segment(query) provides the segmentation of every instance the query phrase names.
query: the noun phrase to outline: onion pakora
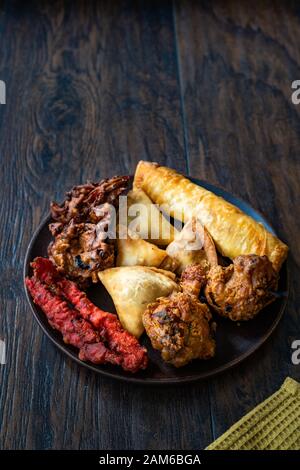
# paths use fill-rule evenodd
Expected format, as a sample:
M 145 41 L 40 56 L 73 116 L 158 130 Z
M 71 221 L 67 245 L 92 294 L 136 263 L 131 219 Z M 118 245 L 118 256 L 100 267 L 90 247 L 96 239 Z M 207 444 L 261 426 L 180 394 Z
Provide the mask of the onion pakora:
M 97 282 L 97 272 L 110 267 L 114 266 L 115 256 L 115 249 L 113 241 L 106 236 L 115 214 L 114 208 L 118 208 L 119 196 L 127 192 L 130 176 L 117 176 L 110 179 L 103 180 L 99 183 L 89 183 L 75 187 L 68 193 L 65 201 L 60 205 L 52 201 L 51 214 L 54 222 L 49 225 L 49 229 L 54 237 L 54 241 L 50 243 L 48 250 L 49 257 L 55 264 L 59 272 L 74 280 L 82 287 L 86 287 L 91 281 Z

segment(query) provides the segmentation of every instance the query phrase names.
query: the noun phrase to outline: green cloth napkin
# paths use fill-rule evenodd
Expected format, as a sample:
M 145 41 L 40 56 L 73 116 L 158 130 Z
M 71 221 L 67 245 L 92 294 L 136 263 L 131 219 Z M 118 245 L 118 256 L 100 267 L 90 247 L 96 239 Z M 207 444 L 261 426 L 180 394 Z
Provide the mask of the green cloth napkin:
M 294 380 L 288 377 L 278 391 L 264 401 L 247 414 L 215 441 L 206 448 L 208 450 L 300 450 L 300 384 Z

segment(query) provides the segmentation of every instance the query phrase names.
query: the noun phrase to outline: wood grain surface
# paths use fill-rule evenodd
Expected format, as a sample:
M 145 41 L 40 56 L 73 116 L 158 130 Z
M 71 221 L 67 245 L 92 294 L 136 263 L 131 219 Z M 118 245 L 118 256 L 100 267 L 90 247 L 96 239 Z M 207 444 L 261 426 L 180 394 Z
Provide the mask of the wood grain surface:
M 258 2 L 256 7 L 245 2 L 202 2 L 40 1 L 0 1 L 0 79 L 5 81 L 7 89 L 6 105 L 0 105 L 1 275 L 0 337 L 7 343 L 7 364 L 0 366 L 0 449 L 202 449 L 245 413 L 277 389 L 287 375 L 300 380 L 300 367 L 291 363 L 291 342 L 300 338 L 299 302 L 300 229 L 299 204 L 299 166 L 300 107 L 291 102 L 291 82 L 300 78 L 300 11 L 297 2 Z M 47 211 L 51 199 L 61 199 L 65 191 L 77 183 L 123 173 L 133 173 L 139 159 L 160 162 L 223 187 L 246 200 L 264 214 L 291 249 L 289 260 L 291 294 L 286 314 L 271 339 L 251 358 L 237 368 L 209 381 L 188 385 L 149 388 L 113 381 L 86 371 L 59 352 L 42 333 L 33 319 L 23 291 L 22 270 L 25 252 L 33 232 Z

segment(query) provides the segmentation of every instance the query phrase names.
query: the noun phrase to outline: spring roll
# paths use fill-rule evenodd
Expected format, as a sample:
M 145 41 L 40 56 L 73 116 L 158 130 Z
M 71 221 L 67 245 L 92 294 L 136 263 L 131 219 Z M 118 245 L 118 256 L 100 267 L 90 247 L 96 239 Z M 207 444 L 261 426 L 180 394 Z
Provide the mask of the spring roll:
M 275 270 L 279 271 L 288 254 L 288 247 L 261 224 L 227 201 L 204 188 L 191 182 L 191 181 L 174 170 L 151 162 L 140 161 L 137 166 L 134 181 L 134 187 L 142 189 L 154 203 L 163 206 L 163 210 L 172 217 L 186 221 L 193 216 L 197 217 L 211 235 L 219 252 L 223 255 L 232 259 L 243 254 L 256 254 L 261 256 L 266 255 L 272 263 Z

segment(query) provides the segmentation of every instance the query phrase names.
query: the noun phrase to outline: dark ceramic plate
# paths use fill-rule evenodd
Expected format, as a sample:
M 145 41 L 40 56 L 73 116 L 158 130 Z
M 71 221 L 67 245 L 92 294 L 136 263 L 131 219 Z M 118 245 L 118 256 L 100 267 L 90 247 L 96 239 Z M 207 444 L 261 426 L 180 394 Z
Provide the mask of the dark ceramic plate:
M 149 354 L 149 364 L 147 369 L 134 375 L 125 372 L 116 366 L 108 365 L 95 365 L 79 360 L 77 350 L 63 342 L 61 335 L 50 327 L 45 316 L 39 307 L 35 305 L 26 291 L 29 304 L 37 322 L 50 339 L 66 354 L 83 366 L 103 375 L 127 381 L 146 384 L 167 384 L 189 382 L 213 376 L 238 364 L 249 356 L 262 345 L 275 329 L 283 313 L 286 304 L 288 289 L 287 267 L 285 262 L 280 274 L 279 290 L 282 294 L 275 302 L 263 310 L 254 320 L 238 324 L 216 316 L 217 325 L 216 340 L 217 347 L 216 355 L 213 359 L 206 361 L 195 361 L 182 368 L 178 369 L 168 365 L 162 361 L 158 352 L 153 350 L 145 334 L 140 341 L 147 347 Z M 33 237 L 27 251 L 24 269 L 24 279 L 30 272 L 30 262 L 37 256 L 47 256 L 47 247 L 51 239 L 51 235 L 48 229 L 48 225 L 51 220 L 49 216 L 40 225 Z M 204 187 L 227 200 L 264 225 L 270 232 L 275 233 L 266 220 L 249 205 L 225 191 L 205 182 L 191 178 L 192 181 Z M 87 293 L 88 297 L 98 306 L 109 311 L 116 311 L 109 295 L 102 285 L 98 284 L 90 288 Z

